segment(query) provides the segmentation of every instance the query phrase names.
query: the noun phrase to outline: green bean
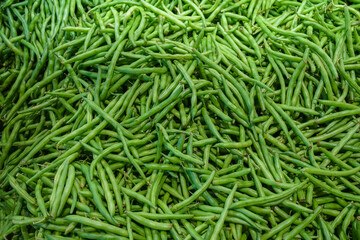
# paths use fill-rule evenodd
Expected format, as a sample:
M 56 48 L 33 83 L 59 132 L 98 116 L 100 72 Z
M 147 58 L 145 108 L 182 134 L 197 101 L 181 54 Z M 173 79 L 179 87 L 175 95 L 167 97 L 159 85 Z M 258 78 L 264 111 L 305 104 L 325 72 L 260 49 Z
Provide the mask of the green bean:
M 332 150 L 332 154 L 335 155 L 337 154 L 346 143 L 353 135 L 354 134 L 357 132 L 360 126 L 357 123 L 354 128 L 349 131 L 345 136 L 339 143 L 339 145 L 338 145 Z
M 229 208 L 232 203 L 235 192 L 236 191 L 238 187 L 238 183 L 236 183 L 233 188 L 227 199 L 226 199 L 223 212 L 222 212 L 218 221 L 215 226 L 211 239 L 218 239 L 220 230 L 222 229 L 225 219 L 228 213 Z
M 126 212 L 127 215 L 135 221 L 136 221 L 141 224 L 147 227 L 158 230 L 162 230 L 167 231 L 171 229 L 172 228 L 172 224 L 162 223 L 157 222 L 147 219 L 146 218 L 139 215 L 134 212 Z
M 344 193 L 339 190 L 335 189 L 334 189 L 321 181 L 317 179 L 308 173 L 304 172 L 303 174 L 310 179 L 311 182 L 316 185 L 325 189 L 333 194 L 337 196 L 340 196 L 346 199 L 356 201 L 358 200 L 356 196 L 356 195 L 349 193 Z
M 188 155 L 182 153 L 178 150 L 172 146 L 168 143 L 165 142 L 164 144 L 167 149 L 168 149 L 175 155 L 186 160 L 195 164 L 204 165 L 204 163 L 202 161 Z
M 48 213 L 46 209 L 45 202 L 41 193 L 42 187 L 42 181 L 40 180 L 38 180 L 35 191 L 36 200 L 40 210 L 42 213 L 44 217 L 48 216 Z
M 107 223 L 103 223 L 103 222 L 90 219 L 85 217 L 73 215 L 69 215 L 64 218 L 67 220 L 73 222 L 75 222 L 90 226 L 96 228 L 104 230 L 112 233 L 116 235 L 125 236 L 123 237 L 128 237 L 128 235 L 127 231 L 115 226 L 113 226 Z M 137 239 L 144 239 L 143 237 L 136 234 L 134 234 L 134 238 Z
M 142 0 L 141 0 L 141 4 L 148 8 L 154 12 L 160 15 L 164 16 L 174 23 L 181 27 L 181 28 L 185 28 L 185 24 L 176 18 L 171 15 L 170 15 L 163 11 L 148 3 Z
M 285 54 L 278 52 L 277 52 L 273 50 L 267 45 L 264 45 L 268 47 L 267 48 L 266 50 L 272 55 L 277 58 L 283 59 L 285 60 L 297 62 L 301 62 L 302 60 L 302 59 L 298 57 Z
M 101 183 L 102 188 L 104 189 L 105 197 L 108 207 L 109 214 L 112 216 L 116 215 L 115 214 L 115 202 L 111 193 L 110 189 L 109 184 L 107 181 L 104 169 L 102 167 L 101 163 L 98 163 L 97 166 L 97 170 Z
M 8 174 L 8 178 L 11 185 L 18 193 L 21 197 L 31 204 L 36 206 L 37 204 L 36 200 L 25 191 L 19 184 L 13 176 L 9 175 Z
M 330 71 L 335 79 L 339 78 L 338 77 L 338 74 L 334 65 L 329 56 L 319 47 L 315 44 L 301 37 L 295 37 L 295 39 L 299 41 L 301 43 L 306 45 L 311 49 L 317 52 L 322 58 L 328 66 L 330 69 Z
M 270 103 L 279 113 L 288 123 L 293 129 L 296 134 L 301 138 L 305 145 L 309 148 L 311 144 L 310 143 L 307 139 L 294 123 L 292 121 L 290 117 L 278 106 L 272 101 L 270 99 Z
M 59 208 L 61 202 L 61 196 L 60 198 L 56 198 L 57 195 L 62 195 L 65 187 L 65 182 L 67 177 L 69 166 L 69 162 L 65 161 L 61 166 L 58 171 L 54 179 L 55 184 L 49 201 L 50 203 L 50 215 L 54 217 L 58 216 L 57 215 L 57 212 Z
M 144 217 L 148 219 L 161 220 L 179 219 L 190 219 L 194 216 L 190 214 L 155 214 L 142 212 L 138 212 L 137 214 Z
M 107 174 L 110 180 L 115 195 L 115 199 L 118 207 L 119 213 L 122 214 L 123 213 L 122 200 L 121 198 L 119 186 L 117 185 L 115 177 L 113 173 L 113 172 L 110 167 L 107 163 L 106 161 L 102 160 L 101 162 L 104 167 Z
M 59 216 L 60 215 L 69 196 L 73 186 L 73 184 L 75 180 L 75 167 L 74 169 L 73 165 L 70 165 L 68 172 L 66 183 L 66 184 L 62 193 L 60 201 L 60 205 L 57 212 L 57 216 Z
M 180 209 L 188 205 L 201 195 L 209 186 L 215 175 L 215 171 L 212 172 L 212 173 L 204 184 L 204 185 L 195 192 L 188 198 L 181 202 L 173 206 L 172 209 L 175 211 Z
M 186 0 L 142 1 L 68 0 L 17 1 L 7 0 L 1 4 L 0 49 L 0 147 L 0 232 L 4 238 L 41 239 L 202 239 L 291 239 L 300 238 L 339 239 L 356 238 L 359 222 L 357 216 L 360 205 L 358 198 L 360 137 L 358 123 L 360 92 L 358 80 L 360 40 L 357 23 L 360 18 L 358 0 L 343 2 L 335 0 L 332 4 L 317 0 L 299 2 L 283 0 L 200 1 Z
M 304 220 L 301 224 L 296 227 L 291 231 L 289 233 L 285 234 L 284 239 L 290 239 L 299 233 L 303 229 L 311 222 L 317 217 L 322 210 L 322 208 L 321 207 L 317 207 L 314 212 L 313 214 L 312 214 Z
M 248 147 L 252 145 L 252 142 L 253 141 L 249 140 L 245 142 L 228 142 L 218 143 L 214 145 L 214 147 L 227 148 L 244 148 Z
M 255 199 L 249 199 L 242 201 L 237 202 L 232 204 L 230 208 L 233 209 L 239 208 L 241 207 L 259 205 L 269 203 L 284 199 L 287 196 L 292 194 L 303 187 L 307 182 L 306 180 L 305 182 L 304 182 L 292 189 L 289 189 L 285 191 L 280 194 L 274 195 L 268 196 L 270 197 L 262 197 Z
M 195 49 L 193 49 L 193 51 L 199 59 L 203 61 L 211 66 L 216 70 L 225 76 L 237 89 L 240 93 L 243 99 L 248 100 L 249 98 L 247 91 L 245 91 L 237 81 L 227 72 L 219 66 L 218 66 L 209 59 L 202 55 Z M 246 101 L 247 106 L 250 113 L 252 109 L 250 105 L 251 104 Z
M 116 44 L 116 46 L 117 46 L 111 61 L 110 67 L 109 67 L 105 82 L 105 86 L 102 91 L 101 96 L 102 100 L 106 95 L 108 90 L 111 82 L 111 78 L 113 77 L 113 73 L 115 68 L 115 64 L 118 59 L 120 55 L 120 53 L 124 47 L 126 43 L 126 41 L 120 41 L 121 37 L 119 39 L 114 45 Z M 112 52 L 110 48 L 108 52 Z M 107 57 L 106 55 L 105 57 Z
M 116 128 L 120 139 L 122 141 L 124 148 L 124 150 L 130 161 L 145 180 L 146 178 L 143 172 L 139 166 L 134 160 L 129 151 L 127 148 L 127 145 L 126 140 L 124 137 L 125 132 L 120 124 L 108 114 L 105 112 L 98 106 L 93 102 L 91 100 L 85 99 L 84 99 L 92 108 L 100 114 Z
M 116 224 L 116 221 L 112 218 L 107 210 L 103 204 L 102 200 L 99 194 L 96 186 L 93 180 L 91 180 L 89 174 L 89 170 L 87 166 L 83 164 L 81 165 L 81 169 L 86 178 L 87 183 L 88 182 L 90 190 L 92 193 L 94 200 L 95 203 L 100 212 L 107 220 L 109 222 L 113 224 Z
M 16 47 L 15 46 L 4 34 L 3 32 L 0 32 L 0 36 L 3 40 L 6 45 L 13 51 L 17 54 L 22 57 L 24 55 L 23 51 L 22 51 Z
M 146 198 L 140 194 L 129 189 L 121 187 L 121 190 L 127 195 L 136 199 L 141 202 L 145 203 L 151 207 L 156 209 L 156 206 Z
M 360 168 L 354 168 L 350 170 L 342 171 L 333 171 L 320 169 L 314 168 L 306 168 L 302 171 L 312 174 L 320 175 L 331 176 L 335 176 L 339 177 L 352 175 L 356 173 L 360 170 Z

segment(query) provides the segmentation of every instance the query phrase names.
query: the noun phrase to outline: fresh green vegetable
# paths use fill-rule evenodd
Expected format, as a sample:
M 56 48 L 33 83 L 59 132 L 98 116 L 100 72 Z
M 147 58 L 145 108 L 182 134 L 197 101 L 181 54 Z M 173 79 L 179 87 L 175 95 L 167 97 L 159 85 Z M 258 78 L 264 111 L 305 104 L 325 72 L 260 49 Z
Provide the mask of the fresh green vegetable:
M 3 0 L 0 6 L 0 238 L 9 239 L 230 239 L 360 239 L 360 73 L 359 0 L 238 0 L 111 0 Z

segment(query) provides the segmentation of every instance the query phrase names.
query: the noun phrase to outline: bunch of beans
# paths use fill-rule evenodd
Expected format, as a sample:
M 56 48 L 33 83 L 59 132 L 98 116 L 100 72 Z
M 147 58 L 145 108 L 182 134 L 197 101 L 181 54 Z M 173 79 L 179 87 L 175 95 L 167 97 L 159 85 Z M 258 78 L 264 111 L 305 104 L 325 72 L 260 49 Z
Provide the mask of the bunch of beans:
M 133 239 L 137 240 L 268 239 L 360 239 L 360 54 L 360 0 L 320 0 L 285 1 L 279 0 L 6 0 L 0 3 L 0 215 L 0 237 L 7 239 Z

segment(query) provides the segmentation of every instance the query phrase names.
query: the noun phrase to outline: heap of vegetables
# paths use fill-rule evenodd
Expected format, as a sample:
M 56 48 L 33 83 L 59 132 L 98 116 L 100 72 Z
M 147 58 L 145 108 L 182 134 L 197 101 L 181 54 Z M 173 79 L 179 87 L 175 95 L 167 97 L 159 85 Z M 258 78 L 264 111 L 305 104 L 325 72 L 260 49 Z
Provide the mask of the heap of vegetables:
M 0 115 L 1 119 L 0 168 L 0 236 L 9 239 L 224 239 L 360 239 L 360 106 L 359 72 L 360 68 L 359 1 L 321 0 L 288 1 L 262 0 L 32 0 L 5 0 L 0 5 Z

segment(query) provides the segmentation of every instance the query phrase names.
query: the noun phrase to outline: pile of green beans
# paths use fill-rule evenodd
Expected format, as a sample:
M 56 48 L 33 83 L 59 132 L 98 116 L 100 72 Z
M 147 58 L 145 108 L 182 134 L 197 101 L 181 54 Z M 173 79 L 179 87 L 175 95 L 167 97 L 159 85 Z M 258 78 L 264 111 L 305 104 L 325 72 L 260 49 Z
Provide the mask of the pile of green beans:
M 96 0 L 3 0 L 0 7 L 0 239 L 128 239 L 145 240 L 286 239 L 360 239 L 360 39 L 358 26 L 360 22 L 360 0 L 322 0 Z

